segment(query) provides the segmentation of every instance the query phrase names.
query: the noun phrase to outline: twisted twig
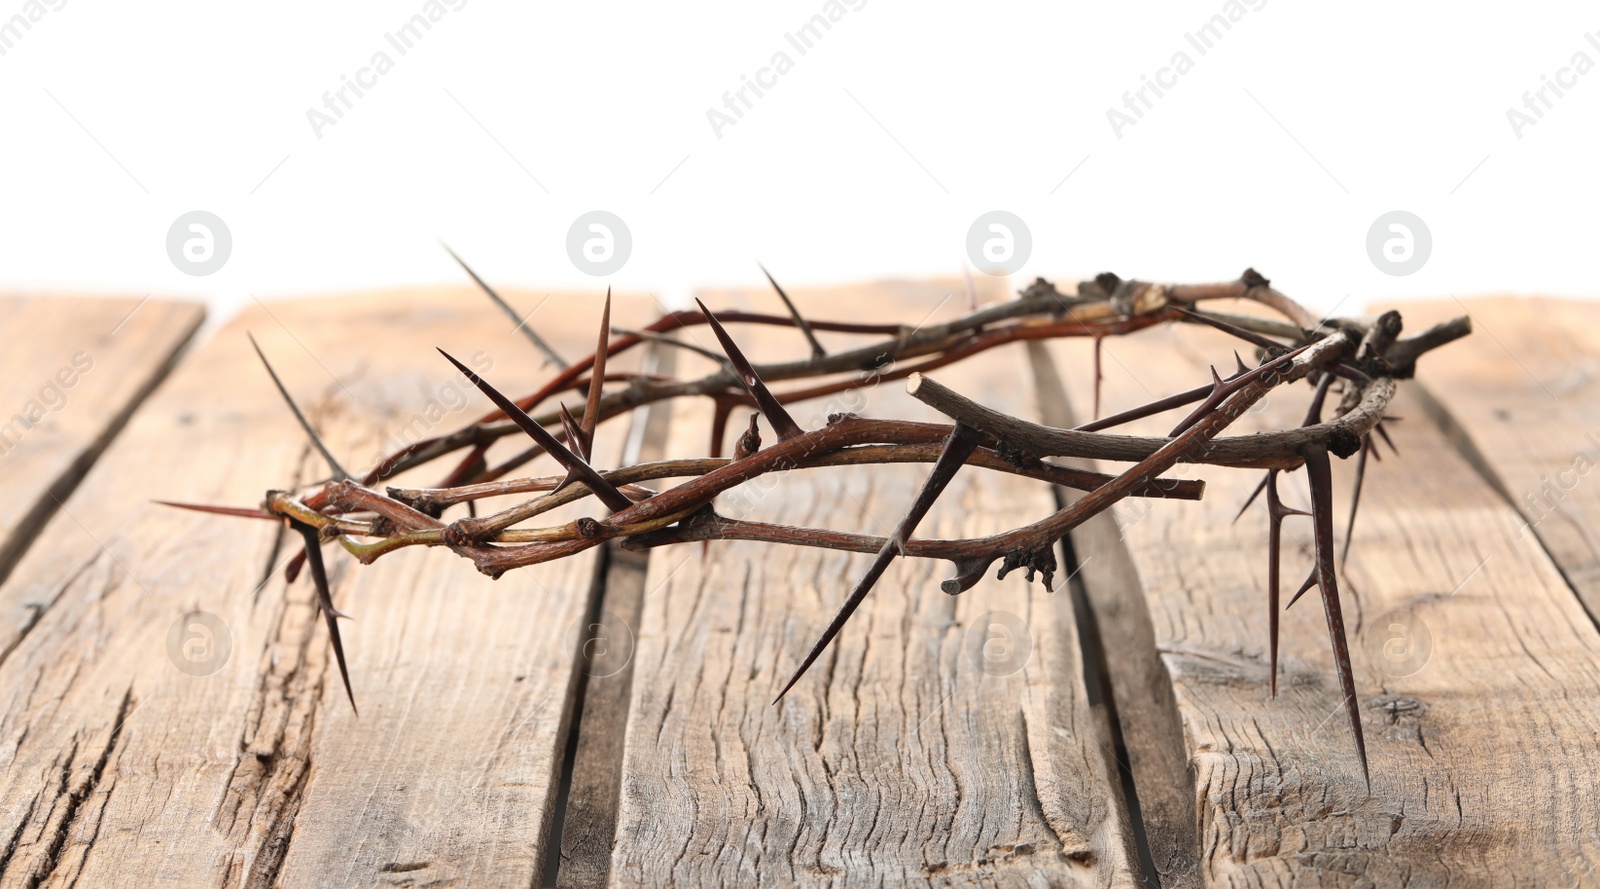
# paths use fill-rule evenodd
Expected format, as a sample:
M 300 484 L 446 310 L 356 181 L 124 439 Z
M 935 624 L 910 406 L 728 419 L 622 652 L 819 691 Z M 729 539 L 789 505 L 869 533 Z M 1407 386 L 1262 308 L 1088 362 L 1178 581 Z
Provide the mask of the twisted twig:
M 1398 313 L 1376 319 L 1319 319 L 1250 269 L 1235 283 L 1163 286 L 1102 275 L 1067 296 L 1041 278 L 1012 301 L 979 307 L 952 321 L 915 327 L 807 320 L 776 281 L 771 281 L 789 314 L 672 312 L 634 333 L 611 328 L 608 294 L 595 353 L 568 365 L 531 329 L 526 334 L 558 371 L 541 389 L 512 400 L 448 355 L 444 356 L 495 403 L 497 409 L 459 431 L 417 442 L 385 458 L 358 480 L 345 472 L 292 403 L 295 415 L 334 471 L 333 480 L 305 492 L 270 491 L 261 508 L 191 507 L 227 515 L 284 520 L 306 540 L 315 585 L 347 692 L 349 681 L 319 544 L 336 539 L 364 564 L 407 546 L 447 546 L 489 575 L 572 555 L 613 539 L 633 549 L 694 541 L 739 539 L 875 553 L 873 563 L 787 684 L 791 688 L 841 629 L 895 556 L 948 559 L 956 572 L 942 587 L 953 595 L 971 588 L 997 560 L 1000 577 L 1017 568 L 1052 584 L 1055 544 L 1072 529 L 1127 496 L 1199 499 L 1203 482 L 1160 477 L 1178 462 L 1268 469 L 1260 490 L 1268 491 L 1272 682 L 1276 686 L 1279 537 L 1285 509 L 1275 488 L 1279 471 L 1306 466 L 1314 505 L 1318 564 L 1300 592 L 1319 586 L 1363 772 L 1366 760 L 1337 591 L 1328 456 L 1369 455 L 1399 379 L 1410 376 L 1419 355 L 1470 331 L 1464 318 L 1402 340 Z M 1074 429 L 1046 427 L 994 410 L 934 381 L 927 373 L 1005 343 L 1073 336 L 1114 337 L 1167 321 L 1204 323 L 1227 331 L 1264 351 L 1264 359 L 1229 376 Z M 932 463 L 924 488 L 890 537 L 731 519 L 714 511 L 717 496 L 776 471 L 883 463 Z M 963 465 L 1005 472 L 1084 490 L 1086 495 L 1053 514 L 1006 532 L 971 539 L 939 540 L 912 537 L 921 519 Z M 592 465 L 599 422 L 659 401 L 687 396 L 710 397 L 716 404 L 709 457 L 656 461 L 604 471 Z M 952 419 L 952 426 L 835 414 L 820 428 L 805 430 L 786 410 L 788 403 L 904 377 L 911 394 Z M 698 323 L 710 325 L 727 359 L 720 370 L 695 380 L 605 371 L 609 357 Z M 1220 435 L 1271 389 L 1309 377 L 1318 384 L 1303 426 L 1247 436 Z M 750 362 L 723 323 L 792 326 L 810 346 L 808 358 L 764 364 Z M 373 488 L 385 478 L 464 450 L 464 455 L 436 488 Z M 731 458 L 719 456 L 729 414 L 738 406 L 754 407 L 779 438 L 763 448 L 753 415 Z M 1189 405 L 1190 411 L 1167 438 L 1101 432 L 1132 420 Z M 528 520 L 593 494 L 605 513 L 551 526 L 529 527 Z M 499 512 L 443 521 L 446 508 L 506 494 L 536 495 Z M 1195 309 L 1197 302 L 1229 298 L 1256 302 L 1280 313 L 1287 321 Z M 567 470 L 562 477 L 510 478 L 512 470 L 547 452 Z M 489 445 L 512 434 L 526 434 L 534 445 L 495 466 L 485 462 Z M 1132 465 L 1114 476 L 1046 462 L 1047 457 L 1088 458 Z M 829 353 L 813 331 L 876 336 L 875 342 Z M 1321 422 L 1322 405 L 1335 378 L 1346 384 L 1336 419 Z M 775 391 L 768 384 L 841 374 L 860 376 Z M 559 397 L 566 392 L 583 393 L 582 415 L 574 417 Z M 688 480 L 658 492 L 643 484 L 672 476 Z M 510 309 L 469 267 L 467 272 L 503 309 Z M 1100 398 L 1097 347 L 1095 413 Z

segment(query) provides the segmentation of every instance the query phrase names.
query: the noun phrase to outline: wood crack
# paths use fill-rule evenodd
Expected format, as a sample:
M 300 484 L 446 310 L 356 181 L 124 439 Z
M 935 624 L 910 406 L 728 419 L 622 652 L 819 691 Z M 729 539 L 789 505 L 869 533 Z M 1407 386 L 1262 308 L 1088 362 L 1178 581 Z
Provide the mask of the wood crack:
M 98 789 L 105 775 L 106 769 L 116 750 L 126 719 L 134 708 L 132 687 L 126 690 L 115 716 L 112 730 L 105 746 L 80 784 L 73 786 L 73 768 L 80 746 L 76 738 L 63 763 L 61 778 L 57 793 L 63 807 L 60 817 L 56 819 L 42 854 L 30 867 L 26 885 L 31 889 L 35 889 L 55 875 L 62 864 L 68 842 L 83 806 Z M 0 877 L 7 873 L 10 860 L 0 866 Z
M 39 625 L 43 618 L 60 600 L 67 590 L 74 586 L 80 577 L 90 568 L 99 561 L 101 556 L 106 552 L 97 547 L 84 562 L 80 565 L 58 586 L 48 602 L 40 603 L 36 602 L 24 604 L 32 613 L 18 630 L 15 638 L 0 651 L 0 668 L 10 656 L 27 638 L 32 631 Z
M 255 694 L 240 731 L 238 757 L 212 823 L 235 840 L 237 850 L 231 858 L 224 884 L 254 889 L 273 886 L 285 861 L 294 830 L 294 823 L 310 781 L 311 743 L 324 686 L 322 669 L 315 668 L 309 660 L 315 652 L 317 610 L 306 589 L 286 585 L 273 629 L 264 640 Z M 275 554 L 282 541 L 281 533 L 272 548 Z M 267 570 L 268 581 L 274 569 L 270 559 Z

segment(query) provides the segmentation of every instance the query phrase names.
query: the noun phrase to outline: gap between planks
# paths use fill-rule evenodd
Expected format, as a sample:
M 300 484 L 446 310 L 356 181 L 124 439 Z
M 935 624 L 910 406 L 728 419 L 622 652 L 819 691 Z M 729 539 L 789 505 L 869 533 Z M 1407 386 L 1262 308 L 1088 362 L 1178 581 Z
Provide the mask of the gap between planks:
M 1600 397 L 1593 385 L 1600 373 L 1595 357 L 1600 351 L 1600 304 L 1547 298 L 1491 297 L 1395 304 L 1415 329 L 1452 315 L 1469 314 L 1475 327 L 1474 335 L 1430 357 L 1415 390 L 1426 413 L 1485 480 L 1525 522 L 1519 533 L 1535 536 L 1599 628 L 1600 619 L 1600 488 L 1590 476 L 1600 459 Z
M 1420 418 L 1392 430 L 1403 454 L 1369 468 L 1357 537 L 1342 584 L 1373 773 L 1372 796 L 1361 785 L 1327 652 L 1326 629 L 1314 602 L 1286 613 L 1278 699 L 1266 696 L 1263 521 L 1257 510 L 1228 525 L 1254 475 L 1209 470 L 1207 498 L 1199 504 L 1124 504 L 1122 535 L 1134 557 L 1126 594 L 1147 606 L 1169 693 L 1150 686 L 1138 665 L 1129 665 L 1126 685 L 1138 695 L 1172 693 L 1182 721 L 1156 733 L 1183 745 L 1166 781 L 1137 783 L 1148 822 L 1155 795 L 1169 791 L 1175 820 L 1186 807 L 1198 840 L 1192 848 L 1206 883 L 1343 885 L 1353 873 L 1380 884 L 1405 880 L 1412 886 L 1492 885 L 1508 874 L 1564 885 L 1600 862 L 1600 853 L 1577 827 L 1600 818 L 1595 801 L 1579 791 L 1600 766 L 1594 721 L 1600 636 L 1539 544 L 1514 538 L 1515 516 L 1436 428 Z M 1218 334 L 1190 329 L 1158 330 L 1108 342 L 1107 387 L 1112 405 L 1184 388 L 1206 373 L 1201 356 L 1227 356 L 1233 345 Z M 1431 626 L 1431 658 L 1410 673 L 1384 663 L 1391 616 L 1402 611 Z M 1244 418 L 1239 431 L 1298 422 L 1306 394 L 1301 386 Z M 1294 543 L 1305 530 L 1286 526 L 1284 583 L 1295 584 L 1308 564 Z M 1051 353 L 1077 367 L 1090 366 L 1085 343 L 1051 343 Z M 1419 411 L 1414 385 L 1405 385 L 1395 408 L 1402 415 Z M 1150 727 L 1120 711 L 1132 756 L 1134 734 Z M 1091 384 L 1075 378 L 1067 388 L 1086 404 Z M 1348 496 L 1349 466 L 1340 466 L 1339 493 Z
M 574 656 L 581 685 L 576 700 L 556 826 L 550 834 L 554 855 L 548 854 L 544 883 L 566 889 L 588 889 L 607 885 L 622 776 L 622 763 L 633 673 L 633 627 L 637 627 L 646 585 L 649 553 L 624 550 L 614 540 L 606 543 L 596 580 L 597 590 Z M 621 466 L 664 459 L 673 401 L 656 402 L 634 415 Z M 648 345 L 643 372 L 671 376 L 676 364 L 676 349 L 655 342 Z
M 0 363 L 0 488 L 6 495 L 0 510 L 0 584 L 24 553 L 145 398 L 168 376 L 206 315 L 202 304 L 144 298 L 0 297 L 0 339 L 8 344 Z M 15 646 L 24 633 L 0 641 L 0 663 Z M 33 410 L 43 415 L 30 424 Z
M 1131 554 L 1125 546 L 1115 517 L 1108 512 L 1095 515 L 1072 531 L 1066 540 L 1075 555 L 1077 578 L 1088 609 L 1080 631 L 1090 637 L 1084 649 L 1116 654 L 1100 663 L 1117 758 L 1146 884 L 1164 889 L 1183 889 L 1201 885 L 1192 802 L 1194 775 L 1184 751 L 1182 725 L 1169 676 L 1157 650 L 1152 622 Z M 1045 342 L 1028 342 L 1029 365 L 1037 388 L 1042 423 L 1068 429 L 1078 423 L 1056 360 Z M 1058 498 L 1065 504 L 1081 499 L 1084 493 L 1057 487 Z M 1093 460 L 1061 460 L 1069 465 L 1098 470 Z
M 865 558 L 804 548 L 720 542 L 708 562 L 668 551 L 652 560 L 652 584 L 642 618 L 610 882 L 828 884 L 842 877 L 937 885 L 1053 883 L 1133 886 L 1139 876 L 1103 720 L 1086 699 L 1070 598 L 1009 577 L 951 599 L 936 589 L 945 565 L 906 561 L 894 567 L 812 673 L 776 708 L 766 703 L 855 578 Z M 854 496 L 886 522 L 896 518 L 927 471 L 920 467 L 889 467 L 848 476 L 841 489 L 819 470 L 793 473 L 778 483 L 784 495 L 751 504 L 755 517 L 812 523 L 868 522 Z M 1049 489 L 990 473 L 964 471 L 922 530 L 931 537 L 995 530 L 1019 509 L 1050 511 Z M 1023 609 L 1037 636 L 1033 662 L 1011 677 L 969 675 L 963 630 L 989 609 Z M 795 295 L 803 310 L 819 316 L 878 310 L 906 322 L 934 307 L 943 291 L 927 282 Z M 984 387 L 1013 410 L 1030 411 L 1023 354 L 1007 348 L 948 369 L 939 376 Z M 896 380 L 871 391 L 870 405 L 843 407 L 876 415 L 923 416 Z M 673 452 L 704 448 L 704 406 L 684 405 L 692 419 L 675 418 Z M 747 349 L 785 348 L 771 331 L 735 332 Z M 836 408 L 806 406 L 796 416 L 809 424 Z M 750 297 L 723 293 L 710 306 Z M 966 511 L 970 528 L 948 510 Z
M 337 603 L 358 618 L 343 625 L 363 716 L 355 720 L 338 688 L 305 579 L 286 590 L 275 572 L 288 550 L 272 526 L 158 508 L 148 498 L 250 505 L 270 486 L 325 474 L 243 343 L 243 326 L 253 326 L 275 364 L 336 453 L 351 463 L 387 450 L 385 438 L 440 392 L 448 377 L 430 347 L 441 344 L 465 356 L 485 348 L 495 359 L 490 379 L 538 379 L 547 372 L 476 292 L 452 288 L 339 299 L 283 302 L 247 314 L 184 360 L 171 379 L 133 418 L 0 590 L 7 609 L 57 590 L 56 603 L 0 671 L 5 689 L 24 689 L 0 711 L 0 836 L 11 837 L 0 886 L 47 879 L 95 885 L 168 881 L 194 886 L 351 884 L 398 880 L 527 885 L 537 880 L 560 767 L 576 638 L 594 573 L 586 558 L 523 569 L 491 585 L 465 562 L 441 552 L 396 553 L 367 568 L 329 552 Z M 211 676 L 182 675 L 163 644 L 174 621 L 196 606 L 216 614 L 231 628 L 232 656 Z M 594 343 L 598 295 L 556 295 L 538 321 L 574 351 Z M 434 421 L 451 424 L 481 411 L 478 402 Z M 621 435 L 605 434 L 603 460 L 616 460 Z

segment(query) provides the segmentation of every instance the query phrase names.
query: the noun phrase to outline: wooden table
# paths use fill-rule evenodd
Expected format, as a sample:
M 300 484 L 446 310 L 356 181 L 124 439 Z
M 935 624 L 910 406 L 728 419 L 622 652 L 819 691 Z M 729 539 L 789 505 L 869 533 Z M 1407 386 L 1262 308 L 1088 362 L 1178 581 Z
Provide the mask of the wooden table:
M 152 499 L 254 505 L 268 488 L 305 484 L 324 474 L 244 340 L 252 331 L 333 449 L 355 469 L 410 439 L 463 425 L 485 408 L 431 351 L 440 345 L 519 394 L 547 373 L 538 354 L 473 291 L 453 289 L 257 304 L 192 348 L 199 308 L 163 300 L 3 299 L 0 485 L 0 886 L 1000 885 L 1165 886 L 1562 886 L 1600 884 L 1600 524 L 1600 305 L 1507 299 L 1403 305 L 1409 329 L 1468 311 L 1477 333 L 1426 358 L 1388 424 L 1401 454 L 1371 466 L 1344 584 L 1372 778 L 1362 785 L 1316 603 L 1286 613 L 1279 695 L 1267 694 L 1264 515 L 1257 509 L 1230 523 L 1255 473 L 1209 470 L 1202 502 L 1131 501 L 1073 533 L 1057 594 L 1013 575 L 950 598 L 936 588 L 943 565 L 897 562 L 826 658 L 776 707 L 769 701 L 867 562 L 865 556 L 741 543 L 593 554 L 486 578 L 444 550 L 402 550 L 367 568 L 328 550 L 360 714 L 345 700 L 307 581 L 286 585 L 281 568 L 294 549 L 273 525 L 162 509 Z M 925 467 L 875 467 L 869 472 L 803 471 L 722 502 L 723 512 L 883 534 L 910 501 Z M 1062 426 L 1093 400 L 1088 343 L 1060 342 L 992 351 L 932 376 L 1009 411 Z M 1106 341 L 1106 410 L 1194 385 L 1234 347 L 1218 333 L 1186 326 Z M 928 536 L 973 536 L 1047 515 L 1058 496 L 1039 482 L 966 469 L 923 525 Z M 794 292 L 807 315 L 916 324 L 964 309 L 960 282 L 938 280 Z M 703 455 L 710 408 L 689 400 L 601 426 L 597 462 Z M 507 294 L 557 350 L 575 356 L 593 347 L 597 294 Z M 937 420 L 896 381 L 793 408 L 807 427 L 834 411 Z M 757 355 L 802 354 L 793 331 L 740 327 L 734 334 Z M 1256 429 L 1296 422 L 1305 397 L 1286 392 L 1240 422 Z M 695 375 L 710 365 L 673 349 L 621 359 Z M 661 310 L 649 294 L 619 294 L 614 318 L 630 325 Z M 779 310 L 767 291 L 712 291 L 707 304 Z M 1309 530 L 1290 520 L 1284 577 L 1300 577 Z M 981 298 L 1008 298 L 1002 282 L 987 280 Z

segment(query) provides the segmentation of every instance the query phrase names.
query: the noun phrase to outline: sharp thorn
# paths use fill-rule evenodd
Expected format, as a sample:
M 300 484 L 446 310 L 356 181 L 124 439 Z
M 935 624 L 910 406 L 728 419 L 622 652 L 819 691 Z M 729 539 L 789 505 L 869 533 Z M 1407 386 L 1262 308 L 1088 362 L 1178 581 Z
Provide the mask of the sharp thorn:
M 1308 410 L 1303 425 L 1308 426 L 1320 424 L 1323 407 L 1330 387 L 1335 378 L 1333 374 L 1324 372 L 1318 382 L 1313 397 L 1308 406 Z
M 1232 522 L 1236 524 L 1238 520 L 1248 509 L 1259 495 L 1266 489 L 1269 483 L 1273 478 L 1274 470 L 1268 470 L 1261 480 L 1253 490 L 1236 514 Z
M 1194 319 L 1258 346 L 1273 350 L 1280 350 L 1288 347 L 1284 344 L 1243 328 L 1200 311 L 1178 307 L 1177 311 L 1184 316 Z
M 896 556 L 900 554 L 918 524 L 983 438 L 982 434 L 970 427 L 957 422 L 910 509 L 880 549 L 865 574 L 852 591 L 821 636 L 772 703 L 776 704 L 793 687 L 837 635 Z
M 1107 417 L 1075 427 L 1076 431 L 1098 431 L 1120 425 L 1170 410 L 1202 400 L 1215 391 L 1215 384 L 1208 383 L 1183 392 L 1177 393 Z M 1225 382 L 1232 383 L 1238 382 L 1248 373 L 1252 373 L 1257 369 L 1247 368 L 1246 372 L 1229 377 Z
M 640 331 L 614 325 L 610 327 L 610 332 L 619 336 L 632 336 L 640 339 L 686 350 L 700 355 L 709 359 L 718 365 L 722 365 L 725 361 L 724 356 L 695 344 L 666 335 L 648 331 Z
M 828 354 L 817 338 L 809 323 L 801 314 L 789 296 L 777 282 L 763 264 L 758 262 L 758 266 L 784 304 L 795 323 L 810 345 L 813 359 L 822 359 Z
M 780 438 L 785 440 L 804 433 L 760 378 L 754 368 L 722 325 L 698 298 L 696 302 L 720 343 L 737 377 L 765 416 Z
M 517 328 L 544 357 L 547 362 L 562 370 L 567 370 L 568 364 L 506 301 L 447 245 L 441 241 L 440 244 L 504 314 L 517 324 Z
M 252 334 L 247 333 L 247 337 L 278 391 L 291 410 L 303 430 L 332 470 L 335 480 L 341 481 L 352 477 L 343 468 L 332 454 L 290 395 L 287 389 L 270 364 Z
M 1332 477 L 1327 448 L 1319 443 L 1311 443 L 1302 448 L 1313 505 L 1317 575 L 1323 601 L 1327 625 L 1341 687 L 1364 778 L 1370 791 L 1370 775 L 1353 674 L 1353 670 L 1344 624 L 1333 555 Z
M 329 584 L 321 554 L 319 532 L 315 527 L 294 519 L 288 519 L 290 526 L 301 534 L 317 595 L 319 608 L 322 612 L 329 632 L 330 641 L 352 709 L 359 717 L 359 711 L 355 703 L 337 618 L 342 616 L 333 606 Z
M 1291 607 L 1308 591 L 1317 585 L 1317 570 L 1313 568 L 1307 579 L 1291 598 L 1285 606 L 1285 609 Z
M 1245 373 L 1224 380 L 1218 375 L 1214 366 L 1210 368 L 1213 381 L 1207 388 L 1209 392 L 1197 407 L 1169 433 L 1169 437 L 1177 437 L 1223 403 L 1228 397 L 1272 371 L 1292 361 L 1309 346 L 1303 346 L 1290 350 L 1284 351 Z
M 608 287 L 602 313 L 599 335 L 590 375 L 590 380 L 584 412 L 580 426 L 584 459 L 592 459 L 594 434 L 599 420 L 599 406 L 602 395 L 609 348 L 609 335 L 611 308 L 611 288 Z
M 1212 387 L 1208 384 L 1151 402 L 1144 405 L 1075 427 L 1077 431 L 1099 431 L 1189 404 L 1205 397 Z
M 775 706 L 793 688 L 836 636 L 864 599 L 898 553 L 898 548 L 893 540 L 887 540 L 875 556 L 865 575 L 861 578 L 817 641 L 772 702 Z
M 518 405 L 449 354 L 440 349 L 438 351 L 520 428 L 569 472 L 575 472 L 595 496 L 614 512 L 630 508 L 632 502 L 584 460 L 576 455 L 532 418 Z
M 1395 455 L 1399 455 L 1398 449 L 1389 435 L 1381 420 L 1375 426 L 1375 430 L 1382 439 L 1390 448 Z M 1385 417 L 1384 420 L 1393 420 L 1397 421 L 1400 418 L 1391 418 Z M 1376 456 L 1376 448 L 1374 448 L 1374 453 Z
M 1208 391 L 1206 396 L 1194 410 L 1189 414 L 1168 434 L 1169 438 L 1175 437 L 1191 427 L 1215 408 L 1225 397 L 1223 383 L 1217 375 L 1214 366 L 1211 370 L 1213 381 L 1207 386 Z
M 583 451 L 581 443 L 582 437 L 576 422 L 563 402 L 559 406 L 563 428 L 568 440 L 577 456 L 586 460 L 588 455 Z M 569 469 L 563 479 L 552 489 L 552 493 L 558 492 L 574 482 L 579 481 L 579 476 Z
M 1277 685 L 1280 619 L 1280 552 L 1282 515 L 1272 508 L 1278 500 L 1276 485 L 1278 469 L 1268 471 L 1261 485 L 1267 492 L 1269 511 L 1269 554 L 1268 577 L 1269 619 L 1269 656 L 1271 697 L 1275 698 Z
M 1340 557 L 1340 565 L 1341 569 L 1346 565 L 1353 537 L 1353 532 L 1361 495 L 1368 454 L 1376 455 L 1376 447 L 1369 435 L 1363 437 L 1361 446 L 1355 466 L 1350 511 Z
M 558 403 L 559 411 L 564 431 L 567 436 L 569 445 L 576 455 L 587 461 L 590 457 L 583 433 L 578 423 L 564 403 Z
M 281 519 L 280 515 L 253 508 L 227 507 L 185 503 L 161 500 L 153 500 L 152 502 L 169 507 L 212 514 L 277 521 Z

